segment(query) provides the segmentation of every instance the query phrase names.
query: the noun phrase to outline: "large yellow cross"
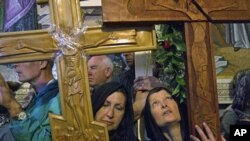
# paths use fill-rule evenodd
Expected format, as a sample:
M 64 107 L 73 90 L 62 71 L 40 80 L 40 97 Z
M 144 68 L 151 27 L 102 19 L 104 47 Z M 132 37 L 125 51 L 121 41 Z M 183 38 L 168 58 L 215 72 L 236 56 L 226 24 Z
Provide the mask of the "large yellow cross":
M 87 76 L 86 56 L 89 55 L 105 54 L 110 53 L 128 52 L 148 50 L 156 48 L 156 39 L 154 31 L 151 27 L 114 28 L 94 27 L 90 27 L 82 34 L 73 35 L 74 31 L 81 31 L 83 28 L 83 18 L 81 13 L 79 0 L 49 0 L 50 10 L 53 25 L 55 25 L 55 30 L 49 34 L 47 30 L 39 30 L 8 33 L 0 33 L 0 63 L 12 63 L 48 59 L 52 57 L 56 57 L 56 64 L 57 64 L 61 103 L 62 109 L 62 115 L 58 115 L 50 114 L 50 120 L 52 131 L 52 136 L 54 141 L 91 141 L 96 140 L 105 141 L 109 140 L 107 129 L 105 125 L 94 121 L 92 112 L 92 108 L 88 81 Z M 75 37 L 76 40 L 67 40 L 71 37 Z

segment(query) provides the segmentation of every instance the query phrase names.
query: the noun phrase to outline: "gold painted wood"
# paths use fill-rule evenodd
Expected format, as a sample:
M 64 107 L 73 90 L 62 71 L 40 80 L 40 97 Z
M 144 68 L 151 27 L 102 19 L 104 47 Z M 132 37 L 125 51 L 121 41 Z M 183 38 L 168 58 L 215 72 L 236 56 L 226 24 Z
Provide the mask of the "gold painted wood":
M 115 28 L 93 27 L 89 27 L 86 32 L 74 36 L 77 40 L 73 41 L 73 44 L 62 44 L 55 35 L 58 35 L 60 39 L 65 39 L 62 35 L 73 37 L 74 32 L 82 28 L 82 14 L 80 10 L 79 0 L 50 0 L 49 2 L 52 21 L 54 29 L 49 32 L 45 30 L 39 30 L 19 32 L 0 33 L 0 64 L 49 59 L 55 57 L 58 73 L 59 85 L 62 111 L 62 115 L 58 115 L 50 114 L 50 120 L 52 131 L 52 135 L 53 141 L 96 141 L 107 141 L 109 140 L 107 127 L 103 124 L 94 121 L 93 117 L 91 101 L 87 73 L 86 55 L 92 55 L 123 52 L 140 51 L 154 49 L 156 48 L 156 36 L 152 26 L 146 27 Z
M 108 133 L 106 128 L 103 124 L 95 122 L 93 118 L 92 112 L 92 108 L 89 89 L 89 85 L 87 75 L 86 55 L 93 55 L 102 54 L 123 52 L 132 51 L 139 51 L 147 49 L 153 49 L 156 47 L 156 43 L 155 34 L 152 28 L 148 28 L 122 29 L 102 29 L 97 27 L 93 27 L 88 30 L 85 34 L 81 36 L 79 42 L 79 46 L 74 47 L 71 51 L 67 50 L 63 55 L 57 58 L 57 61 L 59 65 L 58 75 L 59 77 L 60 90 L 63 113 L 62 116 L 55 115 L 51 115 L 51 120 L 53 140 L 57 141 L 68 140 L 82 141 L 89 140 L 93 140 L 108 141 Z M 67 48 L 63 48 L 61 52 L 65 52 L 63 50 Z
M 48 33 L 48 31 L 40 30 L 36 30 L 32 31 L 15 32 L 5 33 L 0 33 L 0 58 L 1 56 L 0 63 L 18 62 L 23 61 L 36 60 L 49 58 L 53 55 L 51 54 L 57 50 L 54 46 L 52 38 L 51 37 Z
M 61 28 L 59 29 L 63 29 L 64 32 L 69 33 L 71 32 L 73 28 L 77 28 L 81 27 L 83 23 L 83 19 L 82 14 L 80 8 L 80 1 L 78 0 L 49 0 L 50 10 L 52 19 L 52 23 L 56 25 L 54 26 Z
M 174 21 L 185 22 L 185 37 L 187 52 L 188 93 L 187 97 L 188 103 L 189 123 L 190 133 L 195 135 L 195 130 L 194 125 L 198 124 L 199 125 L 203 122 L 207 122 L 219 141 L 220 139 L 220 128 L 219 117 L 218 102 L 216 86 L 215 68 L 214 61 L 214 48 L 211 39 L 212 36 L 211 31 L 210 24 L 214 22 L 233 22 L 250 21 L 250 0 L 195 0 L 192 2 L 189 0 L 124 0 L 120 1 L 114 0 L 102 0 L 103 18 L 104 24 L 110 24 L 114 23 L 117 25 L 127 23 L 132 24 L 134 23 L 139 24 L 143 21 L 150 23 L 154 23 Z

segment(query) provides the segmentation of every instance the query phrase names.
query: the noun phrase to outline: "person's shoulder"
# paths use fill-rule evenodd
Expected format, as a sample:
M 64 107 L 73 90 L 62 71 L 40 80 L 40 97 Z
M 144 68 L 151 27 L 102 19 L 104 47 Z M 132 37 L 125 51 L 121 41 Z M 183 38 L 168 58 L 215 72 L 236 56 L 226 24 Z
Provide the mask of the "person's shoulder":
M 224 110 L 220 118 L 220 119 L 222 123 L 235 123 L 238 119 L 238 117 L 234 110 L 235 109 L 230 108 L 232 107 L 230 105 L 229 107 L 225 109 L 225 112 Z
M 221 117 L 221 118 L 225 116 L 236 115 L 236 114 L 234 110 L 233 108 L 232 110 L 232 105 L 230 105 L 222 112 Z

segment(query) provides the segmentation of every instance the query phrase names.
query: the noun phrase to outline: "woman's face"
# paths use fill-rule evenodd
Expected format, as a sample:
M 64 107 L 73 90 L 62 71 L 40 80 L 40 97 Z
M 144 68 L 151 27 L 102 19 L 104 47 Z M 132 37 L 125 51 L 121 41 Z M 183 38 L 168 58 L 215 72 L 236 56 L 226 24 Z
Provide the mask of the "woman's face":
M 177 103 L 176 102 L 167 91 L 163 90 L 160 91 L 150 95 L 149 100 L 150 108 L 152 115 L 156 122 L 159 127 L 163 127 L 180 121 L 181 119 Z
M 126 99 L 123 93 L 119 92 L 115 92 L 108 96 L 103 105 L 97 112 L 95 116 L 95 120 L 106 124 L 108 128 L 109 131 L 116 130 L 119 126 L 119 125 L 123 118 L 125 111 L 125 107 Z

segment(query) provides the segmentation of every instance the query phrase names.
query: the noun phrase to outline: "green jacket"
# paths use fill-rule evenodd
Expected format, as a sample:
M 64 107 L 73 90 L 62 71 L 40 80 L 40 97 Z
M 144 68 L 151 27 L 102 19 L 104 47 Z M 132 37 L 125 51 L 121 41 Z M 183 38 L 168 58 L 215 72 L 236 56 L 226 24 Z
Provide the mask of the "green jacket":
M 52 140 L 50 123 L 49 120 L 49 113 L 60 114 L 61 114 L 60 102 L 58 85 L 57 81 L 54 80 L 54 81 L 48 84 L 40 93 L 36 94 L 35 98 L 34 98 L 25 111 L 28 117 L 24 120 L 19 120 L 15 119 L 11 120 L 9 127 L 16 141 L 50 141 Z

